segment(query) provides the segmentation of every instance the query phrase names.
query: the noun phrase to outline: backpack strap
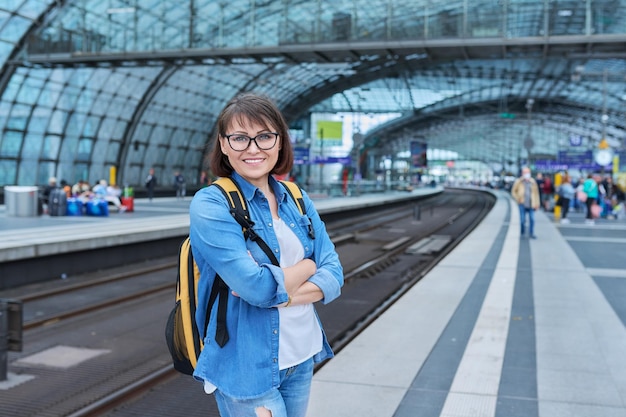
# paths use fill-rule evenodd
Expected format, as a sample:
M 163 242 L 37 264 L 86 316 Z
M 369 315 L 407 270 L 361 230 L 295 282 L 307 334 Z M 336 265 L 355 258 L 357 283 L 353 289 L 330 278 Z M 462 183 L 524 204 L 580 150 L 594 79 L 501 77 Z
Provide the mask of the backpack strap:
M 246 202 L 242 192 L 237 183 L 230 178 L 226 177 L 221 177 L 213 183 L 222 191 L 230 206 L 230 213 L 241 226 L 245 238 L 253 241 L 257 243 L 268 257 L 273 265 L 279 266 L 279 261 L 268 246 L 253 229 L 254 223 L 250 217 Z
M 279 181 L 283 186 L 287 192 L 296 203 L 302 215 L 307 215 L 304 201 L 303 197 L 302 192 L 299 186 L 293 182 L 287 181 Z M 315 239 L 315 232 L 313 228 L 312 224 L 309 217 L 308 235 L 311 239 Z
M 301 190 L 298 185 L 293 182 L 287 181 L 280 181 L 288 193 L 291 197 L 296 203 L 302 215 L 306 215 L 306 209 L 303 198 Z

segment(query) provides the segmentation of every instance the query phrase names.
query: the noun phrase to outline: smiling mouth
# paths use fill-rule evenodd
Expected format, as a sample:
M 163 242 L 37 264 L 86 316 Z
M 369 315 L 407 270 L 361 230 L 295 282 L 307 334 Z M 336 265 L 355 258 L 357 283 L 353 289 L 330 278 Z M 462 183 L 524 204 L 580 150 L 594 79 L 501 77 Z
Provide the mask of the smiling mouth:
M 265 160 L 262 158 L 258 158 L 254 159 L 246 159 L 243 161 L 249 164 L 255 164 L 263 162 Z

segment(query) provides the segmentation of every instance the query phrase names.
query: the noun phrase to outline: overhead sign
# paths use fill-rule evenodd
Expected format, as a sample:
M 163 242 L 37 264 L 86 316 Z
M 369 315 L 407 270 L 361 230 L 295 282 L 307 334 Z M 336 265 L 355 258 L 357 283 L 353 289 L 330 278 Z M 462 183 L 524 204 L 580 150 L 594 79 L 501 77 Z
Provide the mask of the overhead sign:
M 412 167 L 417 168 L 426 168 L 428 164 L 427 157 L 427 142 L 413 141 L 410 144 L 410 151 L 411 157 Z
M 318 164 L 322 164 L 339 163 L 345 165 L 350 165 L 351 163 L 351 158 L 349 157 L 341 157 L 321 156 L 315 156 L 313 160 L 314 163 Z
M 316 135 L 318 139 L 323 146 L 329 145 L 338 146 L 342 145 L 343 141 L 343 121 L 317 121 L 316 128 Z
M 297 165 L 305 165 L 310 163 L 310 155 L 309 148 L 307 147 L 294 147 L 293 150 L 294 160 L 294 164 Z

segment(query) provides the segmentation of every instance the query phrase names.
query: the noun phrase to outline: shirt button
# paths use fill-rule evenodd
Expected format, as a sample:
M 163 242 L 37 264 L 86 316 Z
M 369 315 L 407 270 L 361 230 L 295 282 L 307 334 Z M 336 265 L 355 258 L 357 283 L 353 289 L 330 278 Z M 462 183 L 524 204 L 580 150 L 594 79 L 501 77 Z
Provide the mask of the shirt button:
M 273 334 L 277 334 L 278 332 L 278 330 L 274 329 L 273 332 Z
M 272 227 L 272 223 L 271 222 L 267 224 L 269 225 L 267 226 Z
M 279 252 L 279 249 L 276 249 L 274 250 L 276 254 L 277 253 Z
M 278 359 L 277 358 L 273 358 L 273 362 L 276 363 L 278 362 Z
M 289 225 L 293 228 L 296 226 L 294 225 L 296 224 L 292 223 Z

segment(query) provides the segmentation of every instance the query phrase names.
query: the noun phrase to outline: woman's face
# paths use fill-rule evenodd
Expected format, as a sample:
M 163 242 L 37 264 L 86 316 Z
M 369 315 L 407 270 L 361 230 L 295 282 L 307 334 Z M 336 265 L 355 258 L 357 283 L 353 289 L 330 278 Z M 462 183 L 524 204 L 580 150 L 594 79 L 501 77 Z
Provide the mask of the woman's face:
M 249 146 L 244 151 L 236 151 L 230 146 L 227 137 L 220 137 L 220 143 L 222 152 L 226 155 L 232 168 L 240 175 L 249 182 L 259 187 L 266 185 L 270 173 L 273 169 L 277 162 L 281 145 L 282 138 L 278 137 L 275 144 L 271 149 L 263 150 L 259 149 L 255 141 L 250 141 Z M 267 127 L 244 120 L 238 120 L 238 118 L 233 118 L 230 127 L 226 132 L 226 135 L 246 136 L 252 138 L 265 133 L 276 133 L 275 127 L 268 124 Z M 263 147 L 268 147 L 266 143 Z M 231 141 L 235 138 L 231 137 Z

